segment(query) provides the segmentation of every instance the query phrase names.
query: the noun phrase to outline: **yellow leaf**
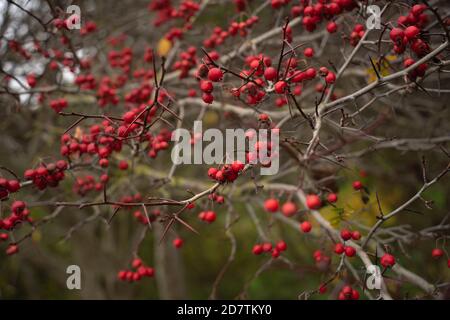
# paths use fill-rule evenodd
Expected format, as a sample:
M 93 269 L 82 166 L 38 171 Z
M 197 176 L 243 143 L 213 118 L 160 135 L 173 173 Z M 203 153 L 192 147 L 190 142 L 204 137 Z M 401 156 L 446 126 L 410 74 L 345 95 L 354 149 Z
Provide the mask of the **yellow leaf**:
M 167 55 L 171 49 L 172 47 L 172 42 L 165 38 L 161 38 L 158 43 L 157 48 L 157 52 L 159 56 L 163 57 Z

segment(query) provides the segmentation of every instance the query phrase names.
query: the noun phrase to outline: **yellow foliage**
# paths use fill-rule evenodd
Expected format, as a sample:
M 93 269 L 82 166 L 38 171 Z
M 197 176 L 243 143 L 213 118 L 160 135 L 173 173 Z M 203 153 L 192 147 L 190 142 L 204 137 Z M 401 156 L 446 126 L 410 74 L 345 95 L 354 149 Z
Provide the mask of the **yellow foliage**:
M 378 73 L 382 76 L 386 76 L 390 74 L 390 66 L 389 62 L 397 60 L 397 56 L 393 55 L 389 55 L 385 57 L 384 58 L 379 66 L 375 60 L 374 63 L 378 69 Z M 372 66 L 366 70 L 366 72 L 368 76 L 368 81 L 369 83 L 374 82 L 377 78 L 376 74 L 372 67 Z
M 340 211 L 332 206 L 328 206 L 321 210 L 321 214 L 331 223 L 334 228 L 339 228 L 340 222 L 345 220 L 354 221 L 367 225 L 372 225 L 377 221 L 376 217 L 379 213 L 375 190 L 371 190 L 367 203 L 364 203 L 361 196 L 361 192 L 353 190 L 352 186 L 349 184 L 339 189 L 339 198 L 336 207 L 344 210 Z M 378 193 L 382 210 L 386 214 L 395 208 L 401 200 L 401 193 L 399 189 L 393 188 L 389 190 L 387 188 L 383 188 L 384 192 L 380 190 Z
M 157 52 L 160 57 L 165 57 L 170 51 L 172 47 L 172 42 L 165 38 L 161 38 L 158 43 L 157 48 Z

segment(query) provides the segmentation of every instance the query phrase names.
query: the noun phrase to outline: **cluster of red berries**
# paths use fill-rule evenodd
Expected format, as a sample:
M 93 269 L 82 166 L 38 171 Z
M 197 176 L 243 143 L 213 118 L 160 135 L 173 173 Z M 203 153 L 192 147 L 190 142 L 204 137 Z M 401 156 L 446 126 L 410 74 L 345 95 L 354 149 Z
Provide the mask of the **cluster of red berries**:
M 429 46 L 420 36 L 421 29 L 429 22 L 428 16 L 424 12 L 427 8 L 427 6 L 423 4 L 417 4 L 412 7 L 407 16 L 400 16 L 397 21 L 397 27 L 390 30 L 390 38 L 394 44 L 394 51 L 398 54 L 404 53 L 408 45 L 412 51 L 419 57 L 425 56 L 430 50 Z
M 28 60 L 31 58 L 31 54 L 18 42 L 15 40 L 9 40 L 8 43 L 8 48 L 14 52 L 18 53 L 19 54 L 27 60 Z
M 132 61 L 132 58 L 133 54 L 132 49 L 128 47 L 124 47 L 122 50 L 118 51 L 112 50 L 108 52 L 108 59 L 109 63 L 112 68 L 121 68 L 124 73 L 128 73 L 130 69 L 130 65 Z
M 150 212 L 149 213 L 149 217 L 148 217 L 139 210 L 134 211 L 133 214 L 133 215 L 137 220 L 138 221 L 144 225 L 148 225 L 149 222 L 152 222 L 156 220 L 156 217 L 160 215 L 160 210 L 158 209 L 154 209 Z
M 50 101 L 50 106 L 54 111 L 58 113 L 62 111 L 64 109 L 68 107 L 68 101 L 64 98 L 57 98 L 59 99 L 54 99 Z
M 215 221 L 216 219 L 216 214 L 214 211 L 208 210 L 210 211 L 203 211 L 199 213 L 198 217 L 199 219 L 208 223 L 211 223 Z
M 138 258 L 135 258 L 132 262 L 132 269 L 134 270 L 120 270 L 117 275 L 119 280 L 130 282 L 135 282 L 140 280 L 144 277 L 153 277 L 154 275 L 154 268 L 150 267 L 144 265 L 142 260 Z
M 9 195 L 10 193 L 14 193 L 18 191 L 21 187 L 20 183 L 19 181 L 15 179 L 11 179 L 9 180 L 5 178 L 0 177 L 0 200 L 6 199 Z
M 106 174 L 105 174 L 100 177 L 100 181 L 96 183 L 94 176 L 90 175 L 88 175 L 84 177 L 77 177 L 73 187 L 73 191 L 77 194 L 81 196 L 85 196 L 87 194 L 92 190 L 99 191 L 103 190 L 103 187 L 106 182 L 109 178 Z M 102 180 L 106 180 L 105 182 Z
M 327 85 L 330 85 L 334 83 L 336 79 L 336 74 L 331 71 L 330 71 L 325 67 L 320 67 L 319 71 L 319 75 L 324 78 L 325 81 Z
M 380 261 L 381 265 L 385 268 L 389 268 L 394 266 L 396 262 L 395 257 L 392 255 L 388 253 L 386 253 L 381 257 Z
M 147 103 L 151 105 L 153 101 L 149 99 L 153 90 L 153 87 L 147 83 L 143 82 L 139 87 L 131 89 L 130 91 L 125 94 L 125 101 L 129 103 L 133 103 L 137 104 L 142 103 Z M 158 102 L 163 102 L 165 97 L 166 97 L 166 93 L 165 92 L 161 92 L 161 93 L 158 97 Z
M 12 230 L 21 222 L 27 221 L 31 223 L 32 219 L 29 216 L 31 211 L 27 207 L 25 202 L 17 200 L 12 203 L 10 208 L 11 212 L 10 215 L 0 220 L 0 229 L 7 230 Z
M 111 104 L 116 105 L 119 103 L 119 99 L 117 95 L 116 84 L 113 84 L 110 78 L 108 77 L 103 77 L 98 88 L 97 92 L 98 106 L 103 107 L 110 103 Z
M 170 0 L 152 0 L 148 6 L 148 10 L 151 11 L 157 12 L 157 16 L 153 23 L 155 26 L 159 26 L 167 22 L 172 19 L 182 19 L 187 21 L 198 11 L 200 7 L 199 3 L 195 2 L 191 0 L 182 0 L 177 8 L 173 7 Z
M 203 93 L 202 98 L 205 103 L 210 104 L 214 101 L 214 97 L 212 93 L 214 89 L 213 82 L 218 82 L 222 81 L 223 77 L 223 71 L 217 67 L 213 67 L 209 68 L 206 64 L 201 64 L 197 72 L 197 75 L 200 79 L 200 89 Z M 207 78 L 208 80 L 204 79 Z
M 272 257 L 275 258 L 279 257 L 280 254 L 287 249 L 287 244 L 282 240 L 278 242 L 277 242 L 275 246 L 272 245 L 272 243 L 268 242 L 260 244 L 256 244 L 253 246 L 252 253 L 255 255 L 259 255 L 263 253 L 267 253 L 271 252 Z
M 228 37 L 233 36 L 233 37 L 239 34 L 242 37 L 246 37 L 248 30 L 260 19 L 256 16 L 252 16 L 245 21 L 240 22 L 232 21 L 229 26 L 228 30 L 224 30 L 220 27 L 214 27 L 213 33 L 210 37 L 203 41 L 203 45 L 207 48 L 214 48 L 224 43 L 224 42 Z
M 172 243 L 173 243 L 173 246 L 177 249 L 178 249 L 182 247 L 184 243 L 183 239 L 182 239 L 178 237 L 174 239 Z
M 166 150 L 169 146 L 169 142 L 171 137 L 171 133 L 168 129 L 162 128 L 158 134 L 149 136 L 148 152 L 148 156 L 152 158 L 156 158 L 159 152 L 163 150 Z
M 42 165 L 35 169 L 27 169 L 24 173 L 24 178 L 33 182 L 33 183 L 39 190 L 43 190 L 48 187 L 57 187 L 60 181 L 62 181 L 65 177 L 65 171 L 68 167 L 68 163 L 64 160 L 59 160 L 54 163 L 50 163 Z
M 192 46 L 191 46 L 185 51 L 180 53 L 179 58 L 179 60 L 174 63 L 173 68 L 175 70 L 179 70 L 180 72 L 180 76 L 179 74 L 180 79 L 185 78 L 189 75 L 189 71 L 197 65 L 197 60 L 196 55 L 197 51 L 196 47 Z
M 355 289 L 348 285 L 347 285 L 343 287 L 339 293 L 338 298 L 340 300 L 358 300 L 360 296 L 359 292 Z
M 212 179 L 216 180 L 216 181 L 221 183 L 226 182 L 232 182 L 236 180 L 240 172 L 244 169 L 245 165 L 239 161 L 237 160 L 230 164 L 226 164 L 224 165 L 220 168 L 219 169 L 212 167 L 208 169 L 208 176 Z
M 281 8 L 281 7 L 286 5 L 292 0 L 271 0 L 271 4 L 272 8 L 277 9 Z
M 76 77 L 75 82 L 80 88 L 80 89 L 87 90 L 94 90 L 96 87 L 96 81 L 93 75 L 91 74 L 81 74 Z
M 27 74 L 26 78 L 27 84 L 28 84 L 30 88 L 34 88 L 36 86 L 37 82 L 36 75 L 34 73 L 30 73 L 28 74 Z
M 208 195 L 208 199 L 210 199 L 210 200 L 215 202 L 219 204 L 223 204 L 225 199 L 224 200 L 224 196 L 220 195 L 219 195 L 216 193 L 212 193 Z
M 354 28 L 350 35 L 350 43 L 352 46 L 356 46 L 364 35 L 365 34 L 365 30 L 363 25 L 361 24 L 356 24 L 354 27 Z
M 294 17 L 303 16 L 302 25 L 309 32 L 314 31 L 319 23 L 324 19 L 329 20 L 333 20 L 338 15 L 346 11 L 351 11 L 358 5 L 356 1 L 350 0 L 342 0 L 326 2 L 321 0 L 317 1 L 314 5 L 310 0 L 301 0 L 300 5 L 292 6 L 291 13 Z M 333 33 L 337 31 L 338 25 L 333 21 L 329 21 L 326 27 L 327 31 Z
M 80 28 L 80 34 L 81 36 L 85 36 L 96 31 L 97 30 L 97 26 L 95 22 L 93 21 L 87 21 L 84 26 Z
M 321 250 L 317 250 L 313 252 L 313 257 L 316 264 L 316 267 L 320 270 L 324 271 L 328 269 L 331 263 L 331 258 L 322 251 Z

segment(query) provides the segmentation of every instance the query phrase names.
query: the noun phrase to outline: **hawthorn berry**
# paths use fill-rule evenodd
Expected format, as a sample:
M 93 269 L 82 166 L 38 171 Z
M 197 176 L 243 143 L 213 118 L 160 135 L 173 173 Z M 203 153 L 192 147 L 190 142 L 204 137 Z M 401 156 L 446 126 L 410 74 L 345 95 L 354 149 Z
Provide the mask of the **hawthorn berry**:
M 420 31 L 416 26 L 409 26 L 404 30 L 404 34 L 407 39 L 410 40 L 414 39 L 415 38 L 419 35 Z
M 306 196 L 306 204 L 309 209 L 314 210 L 320 208 L 322 204 L 321 200 L 318 195 L 312 194 L 311 194 Z
M 384 268 L 388 268 L 394 266 L 396 262 L 395 259 L 395 258 L 393 255 L 386 253 L 381 257 L 380 262 L 381 264 Z
M 438 248 L 434 248 L 431 253 L 433 258 L 436 259 L 438 259 L 444 255 L 444 254 L 443 250 Z
M 257 255 L 261 254 L 264 250 L 263 251 L 263 246 L 259 244 L 257 244 L 253 246 L 252 253 L 256 255 Z
M 351 234 L 351 238 L 354 240 L 359 240 L 361 237 L 361 233 L 358 231 L 353 231 Z
M 313 48 L 307 47 L 309 48 L 305 48 L 304 53 L 305 56 L 309 58 L 313 57 L 314 56 L 314 52 Z
M 346 241 L 352 238 L 352 234 L 349 230 L 345 229 L 342 229 L 340 233 L 341 237 L 344 241 Z
M 279 204 L 278 200 L 271 198 L 269 199 L 267 199 L 264 203 L 264 207 L 267 212 L 271 212 L 272 213 L 277 212 L 279 208 Z
M 345 249 L 345 246 L 341 243 L 336 243 L 334 249 L 334 251 L 336 254 L 340 254 L 344 253 Z
M 270 252 L 272 249 L 272 244 L 268 242 L 266 244 L 265 242 L 262 246 L 264 252 Z
M 118 166 L 120 170 L 127 170 L 129 166 L 127 161 L 123 160 L 120 161 Z
M 275 92 L 279 94 L 283 94 L 286 91 L 287 87 L 287 83 L 285 81 L 281 80 L 281 81 L 276 82 L 274 88 Z
M 272 67 L 269 67 L 265 69 L 264 74 L 265 79 L 269 81 L 273 81 L 277 76 L 277 71 L 276 69 Z
M 19 247 L 18 246 L 14 244 L 10 244 L 7 248 L 6 250 L 6 254 L 8 255 L 12 255 L 16 254 L 19 250 Z
M 334 22 L 329 22 L 326 27 L 326 28 L 329 33 L 334 33 L 336 32 L 338 27 L 336 23 Z
M 312 224 L 308 221 L 305 221 L 300 224 L 300 226 L 301 230 L 305 233 L 309 233 L 310 232 L 312 228 Z
M 276 249 L 281 252 L 286 250 L 287 248 L 287 244 L 282 240 L 280 241 L 276 244 Z
M 287 217 L 289 217 L 295 214 L 297 211 L 298 210 L 296 204 L 293 202 L 289 201 L 285 203 L 284 203 L 281 209 L 283 215 L 284 215 Z
M 344 250 L 345 250 L 345 254 L 347 257 L 351 257 L 355 256 L 356 253 L 356 249 L 351 246 L 346 246 Z
M 358 181 L 354 181 L 352 184 L 354 190 L 361 190 L 363 187 L 363 183 L 362 185 L 361 181 L 357 180 Z
M 184 242 L 181 238 L 176 238 L 173 240 L 173 244 L 175 248 L 181 248 Z
M 213 82 L 217 82 L 221 81 L 223 77 L 223 73 L 221 69 L 216 67 L 215 68 L 211 68 L 208 72 L 208 79 Z
M 338 198 L 337 194 L 333 193 L 329 193 L 331 194 L 328 194 L 327 199 L 328 202 L 333 203 L 337 202 Z

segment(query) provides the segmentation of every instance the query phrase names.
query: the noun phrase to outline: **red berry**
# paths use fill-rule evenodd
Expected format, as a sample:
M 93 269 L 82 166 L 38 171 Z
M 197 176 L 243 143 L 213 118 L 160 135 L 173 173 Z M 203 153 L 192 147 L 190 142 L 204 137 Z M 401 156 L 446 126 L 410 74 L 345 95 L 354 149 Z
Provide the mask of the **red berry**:
M 337 194 L 333 193 L 330 193 L 327 197 L 327 201 L 331 203 L 333 203 L 337 202 L 338 198 Z
M 395 265 L 395 257 L 392 255 L 387 253 L 383 255 L 380 260 L 381 265 L 386 268 L 391 267 Z
M 361 181 L 357 181 L 359 180 L 355 181 L 354 181 L 352 185 L 354 190 L 361 190 L 363 187 L 363 183 L 362 185 Z
M 344 241 L 348 240 L 352 237 L 352 233 L 348 230 L 346 229 L 342 229 L 340 233 L 341 236 Z
M 129 165 L 128 166 L 128 162 L 124 160 L 123 160 L 121 161 L 120 161 L 118 166 L 120 170 L 127 170 Z
M 208 175 L 209 177 L 214 179 L 218 171 L 219 170 L 213 167 L 212 167 L 208 169 Z
M 271 198 L 269 199 L 267 199 L 264 203 L 264 207 L 267 212 L 273 212 L 271 213 L 278 211 L 279 207 L 279 203 L 278 200 Z
M 272 250 L 272 254 L 271 254 L 273 258 L 278 258 L 280 254 L 280 251 L 275 248 L 276 249 Z
M 444 255 L 444 254 L 443 250 L 442 250 L 438 248 L 434 248 L 432 251 L 432 257 L 436 259 L 438 259 Z
M 314 52 L 313 48 L 308 47 L 308 49 L 307 47 L 304 51 L 304 55 L 309 58 L 313 57 L 314 56 Z
M 361 237 L 361 233 L 358 231 L 353 231 L 351 235 L 352 239 L 355 240 L 359 240 Z
M 6 254 L 8 255 L 12 255 L 16 254 L 19 250 L 19 247 L 16 245 L 10 244 L 6 250 Z
M 204 219 L 206 222 L 211 223 L 215 221 L 216 219 L 216 215 L 214 211 L 207 211 L 205 214 Z
M 336 75 L 332 72 L 330 72 L 326 75 L 325 80 L 327 84 L 332 84 L 334 83 L 336 79 Z
M 330 33 L 334 33 L 336 32 L 338 27 L 336 23 L 334 22 L 329 22 L 326 27 L 328 32 Z
M 316 209 L 320 208 L 322 204 L 320 198 L 316 195 L 312 194 L 306 196 L 306 204 L 309 209 Z
M 282 213 L 286 216 L 289 217 L 295 214 L 297 211 L 298 210 L 296 204 L 293 202 L 289 201 L 289 202 L 284 203 L 281 209 Z
M 312 227 L 311 223 L 309 221 L 305 221 L 300 224 L 300 226 L 301 230 L 305 233 L 309 233 L 311 231 Z
M 138 258 L 135 258 L 132 262 L 132 267 L 136 269 L 137 268 L 141 266 L 142 264 L 142 260 Z
M 264 252 L 268 252 L 272 250 L 272 244 L 270 243 L 264 243 L 262 246 Z
M 203 80 L 200 83 L 200 88 L 203 92 L 207 93 L 211 93 L 213 90 L 213 86 L 212 82 Z
M 287 244 L 283 241 L 282 240 L 280 241 L 276 244 L 276 249 L 281 252 L 286 250 L 287 248 Z
M 183 240 L 180 238 L 176 238 L 173 240 L 173 244 L 175 248 L 181 248 L 183 244 Z
M 9 191 L 9 192 L 13 193 L 18 191 L 20 188 L 20 182 L 16 180 L 10 180 L 8 181 L 8 185 L 7 187 Z
M 393 28 L 390 32 L 390 39 L 395 43 L 402 42 L 404 37 L 404 32 L 402 29 L 398 28 Z
M 418 36 L 420 32 L 419 28 L 418 28 L 415 26 L 410 26 L 406 28 L 404 32 L 405 36 L 408 40 L 411 40 Z
M 232 170 L 236 173 L 238 173 L 244 169 L 245 165 L 239 161 L 237 160 L 235 161 L 231 164 L 231 166 Z
M 262 253 L 263 251 L 263 246 L 259 244 L 255 244 L 252 250 L 252 252 L 253 254 L 258 255 Z
M 275 92 L 279 94 L 283 94 L 285 91 L 287 87 L 287 83 L 284 81 L 278 81 L 277 83 L 276 81 L 274 88 Z
M 345 255 L 349 257 L 353 257 L 356 253 L 356 252 L 355 248 L 354 248 L 350 246 L 346 246 L 345 249 Z
M 214 96 L 212 94 L 208 93 L 207 94 L 206 92 L 202 94 L 202 99 L 205 103 L 210 104 L 214 101 Z
M 264 74 L 265 79 L 269 81 L 273 81 L 277 76 L 277 71 L 276 69 L 272 67 L 269 67 L 265 69 Z
M 345 246 L 341 243 L 336 243 L 335 246 L 334 251 L 336 254 L 340 254 L 344 253 L 345 249 Z
M 221 69 L 214 67 L 216 68 L 211 68 L 208 73 L 208 78 L 210 81 L 217 82 L 221 81 L 223 77 L 223 73 Z

